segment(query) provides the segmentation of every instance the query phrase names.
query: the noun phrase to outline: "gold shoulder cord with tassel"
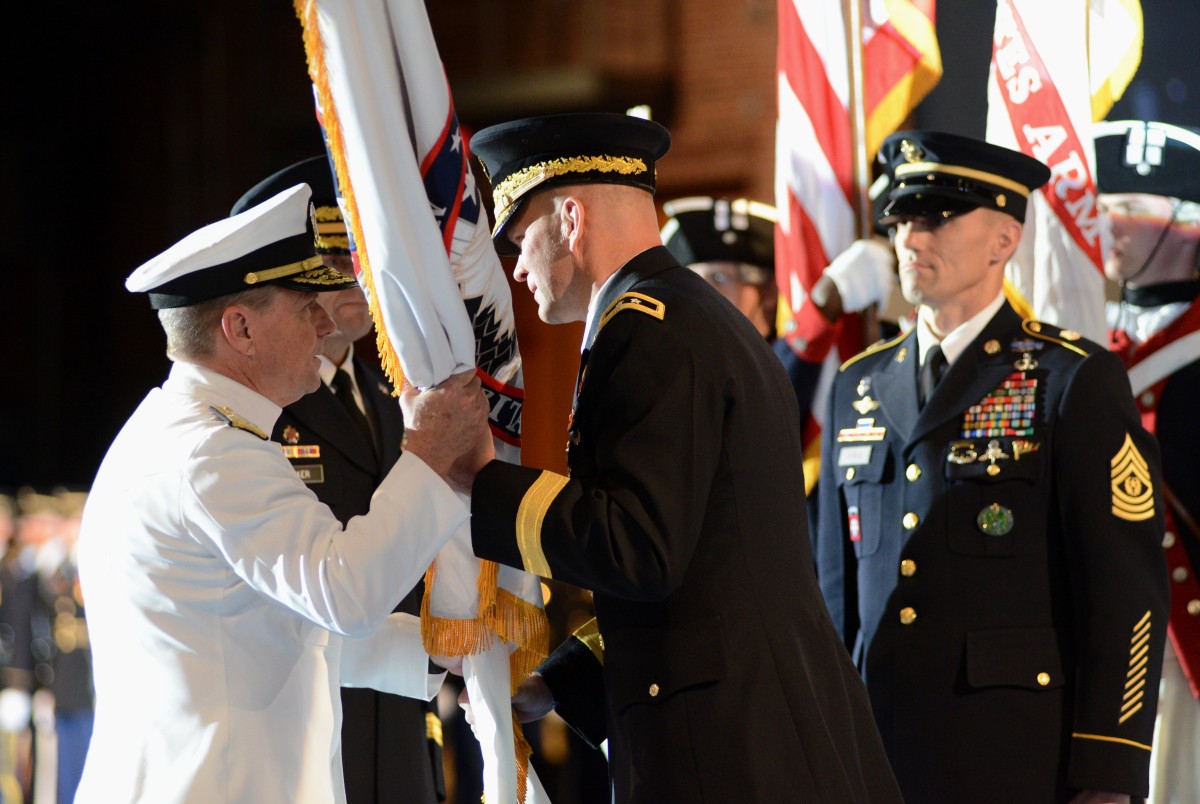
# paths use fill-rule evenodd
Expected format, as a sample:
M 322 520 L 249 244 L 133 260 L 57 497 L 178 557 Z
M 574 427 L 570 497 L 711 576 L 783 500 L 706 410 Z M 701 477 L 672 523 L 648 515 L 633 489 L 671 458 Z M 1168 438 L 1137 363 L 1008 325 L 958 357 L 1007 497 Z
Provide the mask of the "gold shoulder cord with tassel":
M 510 655 L 510 681 L 513 693 L 519 684 L 548 654 L 548 625 L 544 610 L 497 586 L 498 565 L 482 559 L 478 578 L 479 606 L 476 619 L 434 618 L 430 612 L 430 596 L 436 579 L 436 561 L 427 571 L 421 611 L 422 635 L 426 651 L 431 655 L 463 656 L 489 648 L 497 636 L 518 646 Z M 315 3 L 308 0 L 294 0 L 295 11 L 301 23 L 310 76 L 316 90 L 333 163 L 346 210 L 346 217 L 355 241 L 362 284 L 368 288 L 370 312 L 375 325 L 381 366 L 393 387 L 393 395 L 397 397 L 405 379 L 401 363 L 387 333 L 375 288 L 355 197 L 344 153 L 345 144 L 328 80 Z M 513 718 L 517 762 L 518 802 L 525 799 L 531 748 L 524 736 L 519 722 Z

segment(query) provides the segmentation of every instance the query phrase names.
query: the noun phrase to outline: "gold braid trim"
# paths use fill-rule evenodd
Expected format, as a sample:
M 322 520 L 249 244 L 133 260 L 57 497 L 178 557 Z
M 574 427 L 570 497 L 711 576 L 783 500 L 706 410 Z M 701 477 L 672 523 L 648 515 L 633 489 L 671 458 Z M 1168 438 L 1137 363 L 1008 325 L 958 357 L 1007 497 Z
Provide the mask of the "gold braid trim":
M 328 144 L 349 222 L 349 227 L 356 243 L 361 282 L 367 290 L 369 307 L 376 331 L 376 342 L 382 368 L 393 387 L 393 395 L 398 395 L 405 379 L 399 357 L 392 345 L 387 333 L 375 288 L 360 217 L 346 162 L 344 138 L 329 84 L 323 44 L 320 34 L 315 0 L 294 0 L 294 8 L 301 23 L 310 77 L 314 85 L 322 112 Z
M 562 157 L 535 164 L 510 174 L 493 189 L 493 199 L 498 223 L 506 220 L 514 203 L 531 189 L 550 179 L 566 174 L 596 172 L 629 175 L 645 173 L 648 167 L 643 159 L 633 157 L 601 155 L 593 156 Z
M 497 585 L 497 563 L 481 560 L 481 570 L 477 581 L 480 602 L 477 617 L 468 619 L 433 617 L 430 611 L 431 592 L 436 578 L 436 562 L 427 570 L 421 609 L 422 640 L 428 654 L 443 656 L 463 656 L 480 652 L 488 648 L 497 637 L 517 646 L 510 656 L 510 675 L 513 689 L 546 658 L 548 651 L 548 624 L 544 610 L 540 606 L 528 602 Z

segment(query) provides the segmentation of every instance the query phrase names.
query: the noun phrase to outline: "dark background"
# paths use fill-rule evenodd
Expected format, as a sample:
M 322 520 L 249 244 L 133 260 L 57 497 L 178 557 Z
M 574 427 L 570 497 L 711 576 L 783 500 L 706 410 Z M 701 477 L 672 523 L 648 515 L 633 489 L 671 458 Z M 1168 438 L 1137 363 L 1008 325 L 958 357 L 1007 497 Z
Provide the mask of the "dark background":
M 0 487 L 66 485 L 86 488 L 114 434 L 148 389 L 162 381 L 168 368 L 161 331 L 144 298 L 126 293 L 122 281 L 133 269 L 195 229 L 224 215 L 242 192 L 270 172 L 320 149 L 299 26 L 288 1 L 210 0 L 204 3 L 135 1 L 122 3 L 24 4 L 9 20 L 0 54 L 6 90 L 3 138 L 2 219 L 6 222 L 5 321 L 14 337 L 0 390 Z M 1138 77 L 1109 118 L 1138 117 L 1200 127 L 1200 80 L 1195 56 L 1200 25 L 1200 4 L 1175 0 L 1143 0 L 1147 43 Z M 992 0 L 945 0 L 937 12 L 945 77 L 915 115 L 915 124 L 982 136 L 986 112 L 984 94 L 994 7 Z M 502 49 L 504 38 L 488 37 L 488 21 L 480 21 L 474 37 L 452 37 L 436 13 L 434 23 L 452 86 L 457 84 L 449 53 L 483 43 Z M 669 36 L 671 16 L 689 8 L 686 0 L 653 4 Z M 771 20 L 773 4 L 743 0 Z M 658 74 L 654 90 L 669 95 L 670 85 Z M 464 125 L 480 125 L 472 118 L 459 102 Z M 771 153 L 746 156 L 771 160 Z

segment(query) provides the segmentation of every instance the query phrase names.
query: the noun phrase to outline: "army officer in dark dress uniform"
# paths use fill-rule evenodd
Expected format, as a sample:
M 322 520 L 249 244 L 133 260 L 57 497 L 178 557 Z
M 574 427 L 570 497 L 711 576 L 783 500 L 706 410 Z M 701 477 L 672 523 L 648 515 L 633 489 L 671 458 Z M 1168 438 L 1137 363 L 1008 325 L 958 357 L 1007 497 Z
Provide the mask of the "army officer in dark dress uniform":
M 932 132 L 903 132 L 888 138 L 881 152 L 894 179 L 882 220 L 893 227 L 902 288 L 919 313 L 914 331 L 869 349 L 842 366 L 830 394 L 823 449 L 817 562 L 825 599 L 863 674 L 889 756 L 907 802 L 1125 802 L 1145 794 L 1167 612 L 1158 449 L 1139 421 L 1120 362 L 1073 331 L 1018 317 L 1002 296 L 1003 271 L 1021 236 L 1027 196 L 1050 177 L 1047 167 L 1021 154 L 976 140 Z
M 803 497 L 799 417 L 794 393 L 771 347 L 745 317 L 662 246 L 654 203 L 655 163 L 667 150 L 670 135 L 656 123 L 620 115 L 578 114 L 520 120 L 481 130 L 471 141 L 494 183 L 497 246 L 520 250 L 514 277 L 531 289 L 546 323 L 587 321 L 575 402 L 567 436 L 570 477 L 494 461 L 480 471 L 472 491 L 472 530 L 476 555 L 593 590 L 596 615 L 592 645 L 604 662 L 592 695 L 602 702 L 616 802 L 899 801 L 899 795 L 870 714 L 864 689 L 824 610 L 812 571 Z

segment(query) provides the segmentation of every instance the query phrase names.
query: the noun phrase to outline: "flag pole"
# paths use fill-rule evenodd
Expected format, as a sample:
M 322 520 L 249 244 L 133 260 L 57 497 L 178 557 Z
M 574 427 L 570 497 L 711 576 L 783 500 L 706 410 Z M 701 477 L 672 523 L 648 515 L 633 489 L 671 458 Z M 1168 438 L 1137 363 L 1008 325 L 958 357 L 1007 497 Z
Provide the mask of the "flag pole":
M 873 223 L 868 189 L 871 183 L 870 160 L 867 150 L 866 133 L 866 115 L 864 93 L 863 39 L 862 8 L 861 0 L 843 0 L 843 12 L 846 22 L 849 77 L 847 102 L 850 120 L 851 146 L 851 183 L 856 223 L 856 236 L 862 239 L 869 238 L 873 232 Z M 864 347 L 879 340 L 881 332 L 875 310 L 869 307 L 860 313 L 861 331 Z

